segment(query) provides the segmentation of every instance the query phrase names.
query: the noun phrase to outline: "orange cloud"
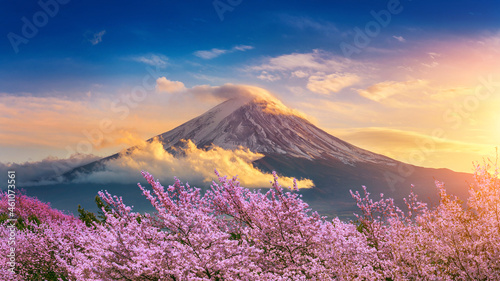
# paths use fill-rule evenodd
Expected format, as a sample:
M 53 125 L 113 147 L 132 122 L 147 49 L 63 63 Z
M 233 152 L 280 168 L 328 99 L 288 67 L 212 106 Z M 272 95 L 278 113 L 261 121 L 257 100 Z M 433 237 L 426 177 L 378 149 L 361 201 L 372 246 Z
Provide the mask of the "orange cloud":
M 4 94 L 0 96 L 0 144 L 3 148 L 36 147 L 42 150 L 49 149 L 53 152 L 60 151 L 53 156 L 66 157 L 75 152 L 99 154 L 103 155 L 115 152 L 123 147 L 121 141 L 123 136 L 132 133 L 147 138 L 171 129 L 176 125 L 175 120 L 168 120 L 168 116 L 164 116 L 163 120 L 156 115 L 147 112 L 147 108 L 139 107 L 124 120 L 117 117 L 109 108 L 112 100 L 106 99 L 90 101 L 75 101 L 63 98 L 51 97 L 16 96 Z M 78 144 L 85 143 L 85 149 L 78 151 Z M 145 122 L 149 126 L 144 126 Z
M 95 118 L 95 116 L 103 116 L 99 110 L 90 108 L 85 102 L 73 101 L 51 97 L 41 97 L 23 96 L 19 97 L 7 95 L 1 95 L 0 100 L 0 143 L 3 145 L 29 145 L 38 144 L 55 147 L 78 141 L 77 135 L 81 133 L 81 129 L 89 126 Z
M 136 139 L 132 142 L 137 146 L 133 150 L 122 154 L 119 158 L 106 162 L 106 170 L 95 172 L 89 175 L 82 175 L 77 181 L 102 183 L 111 182 L 125 182 L 136 181 L 140 176 L 139 171 L 145 170 L 162 179 L 169 179 L 176 177 L 198 183 L 209 183 L 216 178 L 213 170 L 217 169 L 221 175 L 233 176 L 238 175 L 239 180 L 243 186 L 251 188 L 264 187 L 270 187 L 269 182 L 274 178 L 271 174 L 265 173 L 254 167 L 251 162 L 261 158 L 265 155 L 251 152 L 247 149 L 241 148 L 233 150 L 226 150 L 216 146 L 208 150 L 199 149 L 192 141 L 187 141 L 185 147 L 179 155 L 175 156 L 165 150 L 161 142 L 154 139 L 151 143 Z M 297 181 L 299 188 L 311 188 L 314 184 L 310 179 L 302 179 Z M 293 179 L 288 177 L 280 177 L 280 183 L 285 187 L 293 185 Z
M 462 141 L 449 138 L 449 132 L 441 128 L 430 129 L 428 134 L 424 134 L 415 132 L 388 128 L 376 127 L 368 127 L 366 128 L 338 129 L 330 130 L 330 133 L 340 138 L 353 144 L 377 153 L 385 155 L 394 159 L 415 165 L 420 166 L 436 168 L 447 168 L 462 172 L 471 172 L 471 163 L 475 161 L 479 161 L 484 157 L 491 156 L 494 146 L 490 144 L 480 143 L 472 141 Z
M 339 91 L 360 81 L 360 78 L 357 74 L 345 73 L 342 74 L 338 73 L 327 75 L 314 75 L 310 76 L 307 86 L 308 89 L 313 92 L 327 95 L 327 94 L 339 92 Z
M 430 81 L 422 80 L 412 80 L 410 81 L 399 82 L 393 81 L 386 81 L 375 84 L 363 90 L 358 90 L 358 93 L 362 96 L 368 99 L 378 102 L 382 102 L 389 103 L 395 105 L 401 105 L 401 102 L 397 103 L 392 100 L 387 100 L 390 98 L 404 97 L 404 98 L 413 100 L 422 98 L 422 93 L 426 88 Z
M 186 89 L 183 83 L 179 81 L 171 81 L 167 79 L 165 78 L 167 77 L 161 77 L 156 80 L 156 88 L 157 92 L 160 92 L 173 93 L 182 91 Z

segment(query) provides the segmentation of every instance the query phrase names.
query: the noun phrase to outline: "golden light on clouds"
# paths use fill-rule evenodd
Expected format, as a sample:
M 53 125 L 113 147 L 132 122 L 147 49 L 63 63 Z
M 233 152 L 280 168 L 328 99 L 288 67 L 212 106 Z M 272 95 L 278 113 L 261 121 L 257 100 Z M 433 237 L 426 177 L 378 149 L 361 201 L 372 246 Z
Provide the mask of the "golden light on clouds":
M 420 99 L 420 98 L 429 82 L 425 80 L 420 80 L 416 79 L 418 80 L 413 80 L 400 82 L 392 81 L 386 81 L 382 82 L 372 85 L 366 89 L 357 91 L 362 96 L 368 99 L 378 102 L 386 103 L 392 106 L 401 106 L 405 104 L 411 104 L 408 100 Z M 420 91 L 420 93 L 415 93 L 415 91 Z M 387 100 L 392 97 L 393 99 Z
M 466 141 L 460 141 L 447 138 L 450 134 L 442 128 L 437 127 L 427 134 L 417 133 L 412 131 L 408 131 L 386 128 L 370 127 L 368 128 L 358 128 L 329 130 L 330 133 L 339 137 L 351 143 L 369 150 L 376 153 L 382 154 L 400 161 L 418 166 L 437 168 L 447 168 L 463 172 L 471 172 L 472 163 L 475 161 L 480 161 L 484 158 L 492 157 L 495 150 L 495 146 L 493 142 L 488 143 L 474 142 L 474 140 Z
M 212 180 L 216 180 L 215 169 L 222 175 L 237 176 L 243 187 L 254 188 L 270 187 L 270 183 L 273 179 L 272 174 L 262 172 L 250 163 L 261 158 L 265 155 L 251 152 L 247 149 L 241 148 L 233 150 L 226 150 L 216 146 L 208 150 L 199 149 L 192 141 L 186 141 L 185 146 L 177 156 L 166 151 L 161 143 L 155 139 L 151 143 L 129 137 L 128 142 L 136 148 L 121 154 L 119 158 L 107 161 L 105 171 L 98 171 L 88 175 L 82 175 L 77 181 L 104 183 L 109 182 L 127 182 L 136 180 L 139 175 L 138 171 L 144 170 L 162 179 L 171 179 L 175 176 L 181 179 L 188 179 L 192 182 L 201 182 L 209 184 Z M 299 188 L 311 188 L 314 184 L 310 179 L 301 179 L 296 181 Z M 281 176 L 280 183 L 283 187 L 293 186 L 293 179 Z
M 337 73 L 326 75 L 320 73 L 310 76 L 307 86 L 308 89 L 313 92 L 326 95 L 331 93 L 335 93 L 360 81 L 360 77 L 355 74 L 348 73 L 342 74 L 337 74 Z
M 177 81 L 171 81 L 165 78 L 166 77 L 161 77 L 156 80 L 156 90 L 159 92 L 173 93 L 182 91 L 186 89 L 183 82 Z
M 74 153 L 94 154 L 105 156 L 125 148 L 123 139 L 130 134 L 145 139 L 173 128 L 180 120 L 167 115 L 162 117 L 149 110 L 155 107 L 147 102 L 131 111 L 124 120 L 110 109 L 114 99 L 106 98 L 94 100 L 76 101 L 65 98 L 51 97 L 15 96 L 5 94 L 0 96 L 0 144 L 4 147 L 35 147 L 40 151 L 39 155 L 30 154 L 29 159 L 43 159 L 49 155 L 43 153 L 44 150 L 51 151 L 52 156 L 67 157 Z M 10 162 L 3 157 L 2 161 Z
M 14 145 L 25 146 L 37 144 L 47 146 L 61 146 L 77 141 L 75 137 L 82 129 L 90 126 L 94 120 L 93 116 L 97 114 L 104 115 L 98 110 L 93 110 L 83 102 L 66 100 L 53 97 L 30 97 L 32 96 L 20 97 L 4 95 L 0 97 L 0 105 L 1 119 L 0 126 L 0 143 L 3 145 Z

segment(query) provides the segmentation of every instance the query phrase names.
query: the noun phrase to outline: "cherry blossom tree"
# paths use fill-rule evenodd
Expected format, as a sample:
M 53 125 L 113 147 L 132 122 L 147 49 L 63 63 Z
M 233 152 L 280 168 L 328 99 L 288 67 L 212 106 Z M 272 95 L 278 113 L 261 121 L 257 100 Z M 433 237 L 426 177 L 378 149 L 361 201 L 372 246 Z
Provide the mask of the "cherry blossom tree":
M 65 214 L 34 198 L 19 194 L 16 198 L 15 219 L 11 221 L 7 192 L 0 193 L 0 252 L 0 264 L 6 264 L 10 261 L 6 254 L 10 251 L 9 238 L 14 228 L 16 264 L 13 273 L 4 266 L 0 269 L 0 279 L 5 280 L 500 280 L 500 185 L 497 169 L 486 164 L 476 166 L 474 182 L 470 183 L 469 196 L 466 204 L 448 194 L 443 183 L 436 182 L 440 200 L 436 208 L 429 208 L 412 190 L 403 206 L 397 206 L 392 199 L 380 194 L 380 199 L 374 200 L 365 187 L 363 193 L 351 192 L 359 208 L 356 222 L 327 219 L 312 211 L 302 199 L 296 184 L 286 189 L 280 187 L 276 173 L 270 187 L 266 192 L 242 187 L 236 177 L 230 178 L 217 174 L 218 180 L 205 192 L 175 179 L 172 185 L 165 187 L 146 172 L 141 173 L 151 187 L 138 186 L 154 208 L 154 212 L 142 214 L 136 212 L 119 197 L 102 191 L 96 201 L 101 210 L 100 216 L 79 208 L 80 218 Z
M 88 228 L 81 221 L 72 216 L 51 208 L 49 204 L 44 203 L 35 198 L 29 197 L 23 194 L 17 194 L 15 202 L 15 208 L 10 209 L 7 192 L 1 192 L 0 197 L 0 217 L 1 225 L 0 232 L 2 238 L 0 244 L 0 264 L 4 265 L 0 270 L 0 279 L 5 280 L 56 280 L 61 279 L 66 280 L 68 273 L 66 263 L 70 261 L 74 252 L 79 250 L 79 246 L 75 243 L 80 235 L 84 235 Z M 7 268 L 10 259 L 7 255 L 11 247 L 15 249 L 15 276 Z M 9 237 L 14 230 L 15 236 L 14 245 Z

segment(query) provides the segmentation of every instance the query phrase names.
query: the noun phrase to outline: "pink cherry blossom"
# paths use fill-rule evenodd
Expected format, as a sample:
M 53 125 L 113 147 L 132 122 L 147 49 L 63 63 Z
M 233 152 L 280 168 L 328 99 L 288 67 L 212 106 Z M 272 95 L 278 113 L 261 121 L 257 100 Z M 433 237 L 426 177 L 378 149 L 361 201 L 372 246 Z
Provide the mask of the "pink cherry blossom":
M 469 197 L 465 205 L 447 192 L 443 183 L 436 182 L 440 197 L 439 205 L 431 209 L 411 191 L 403 206 L 398 207 L 391 198 L 373 199 L 365 186 L 363 195 L 356 191 L 351 193 L 359 208 L 356 222 L 346 222 L 337 218 L 329 220 L 312 211 L 303 200 L 296 185 L 284 190 L 279 184 L 276 172 L 270 189 L 265 192 L 240 186 L 238 179 L 221 176 L 216 172 L 218 179 L 206 192 L 175 179 L 172 185 L 164 187 L 147 172 L 142 173 L 151 187 L 138 186 L 156 211 L 144 214 L 137 213 L 120 198 L 103 191 L 98 194 L 107 207 L 103 207 L 104 221 L 96 220 L 89 226 L 77 218 L 52 209 L 49 205 L 24 195 L 16 196 L 15 221 L 9 221 L 8 196 L 4 191 L 0 196 L 1 233 L 0 264 L 8 264 L 9 236 L 15 227 L 15 273 L 10 272 L 7 266 L 0 267 L 0 279 L 5 280 L 500 280 L 500 186 L 497 170 L 486 164 L 476 166 L 475 181 L 470 184 Z

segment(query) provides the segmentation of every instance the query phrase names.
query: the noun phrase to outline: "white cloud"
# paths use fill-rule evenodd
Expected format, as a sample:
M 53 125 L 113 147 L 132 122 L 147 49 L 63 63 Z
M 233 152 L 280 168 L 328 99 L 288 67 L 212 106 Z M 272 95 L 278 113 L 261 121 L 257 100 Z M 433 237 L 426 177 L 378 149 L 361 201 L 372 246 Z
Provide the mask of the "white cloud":
M 61 175 L 63 173 L 69 171 L 74 168 L 87 164 L 99 159 L 101 158 L 94 155 L 74 154 L 66 159 L 62 159 L 55 157 L 48 157 L 40 161 L 32 161 L 21 163 L 4 163 L 0 162 L 0 180 L 3 182 L 7 182 L 7 171 L 17 171 L 22 172 L 22 177 L 19 178 L 18 184 L 29 185 L 41 185 L 50 184 L 56 182 L 56 177 Z
M 245 51 L 250 50 L 255 48 L 253 46 L 245 45 L 239 45 L 232 48 L 234 50 L 241 51 Z
M 404 43 L 402 42 L 406 42 L 406 39 L 401 36 L 391 36 L 394 38 L 398 41 Z
M 309 69 L 315 71 L 326 71 L 337 72 L 342 70 L 352 64 L 351 61 L 345 58 L 337 56 L 329 55 L 319 50 L 315 50 L 311 53 L 294 53 L 267 59 L 267 61 L 261 65 L 250 67 L 250 70 L 259 71 L 292 71 Z
M 102 31 L 95 33 L 91 39 L 89 39 L 89 40 L 92 45 L 96 45 L 102 42 L 102 37 L 106 34 L 106 30 L 102 30 Z
M 214 48 L 208 51 L 204 50 L 197 51 L 193 54 L 201 58 L 206 59 L 212 59 L 228 52 L 227 50 L 226 50 Z
M 272 81 L 270 82 L 276 81 L 281 79 L 281 77 L 277 75 L 270 74 L 266 71 L 262 71 L 261 74 L 256 78 L 263 80 Z
M 178 81 L 173 81 L 169 80 L 165 77 L 161 77 L 156 80 L 156 88 L 157 92 L 173 93 L 182 91 L 186 89 L 184 84 L 182 82 Z
M 303 78 L 307 77 L 308 75 L 309 77 L 309 74 L 301 70 L 297 70 L 297 71 L 292 72 L 292 77 Z
M 230 49 L 222 49 L 214 48 L 210 50 L 201 50 L 194 52 L 194 55 L 204 59 L 212 59 L 217 57 L 223 54 L 236 52 L 237 51 L 245 51 L 250 50 L 255 48 L 253 46 L 243 45 L 237 45 Z
M 148 56 L 143 56 L 133 57 L 132 60 L 143 63 L 153 66 L 157 67 L 162 68 L 166 67 L 168 63 L 167 64 L 168 59 L 167 57 L 161 54 L 155 55 L 157 54 L 153 54 Z
M 313 92 L 327 95 L 327 94 L 339 92 L 339 91 L 360 81 L 360 77 L 355 74 L 347 73 L 341 74 L 335 73 L 328 75 L 314 75 L 310 76 L 307 86 L 308 89 Z
M 184 88 L 183 82 L 173 81 L 169 81 L 164 77 L 159 78 L 160 84 L 165 84 L 177 101 L 181 100 L 190 101 L 197 100 L 204 104 L 219 103 L 231 99 L 238 99 L 238 102 L 245 102 L 252 99 L 262 100 L 267 102 L 267 111 L 272 114 L 294 115 L 306 119 L 311 120 L 311 118 L 305 114 L 296 110 L 288 108 L 277 98 L 270 92 L 262 88 L 248 85 L 237 85 L 228 83 L 221 86 L 198 85 L 191 88 Z
M 361 63 L 320 50 L 314 50 L 309 53 L 293 53 L 265 59 L 263 63 L 247 67 L 246 70 L 252 72 L 258 72 L 256 78 L 271 81 L 276 81 L 278 77 L 282 79 L 299 78 L 309 78 L 307 84 L 303 86 L 316 93 L 327 94 L 331 92 L 336 92 L 343 88 L 358 82 L 359 77 L 353 74 L 340 75 L 334 74 L 327 76 L 323 73 L 345 73 L 343 72 L 355 73 L 359 71 L 364 71 L 368 68 L 360 68 Z M 290 82 L 297 83 L 298 81 Z
M 182 82 L 178 81 L 171 81 L 163 77 L 157 78 L 157 89 L 160 90 L 171 93 L 185 91 L 182 96 L 196 99 L 207 100 L 214 99 L 218 102 L 234 98 L 247 98 L 260 97 L 264 99 L 278 101 L 269 91 L 255 86 L 227 84 L 220 86 L 198 85 L 191 88 L 186 88 Z
M 175 156 L 164 150 L 163 145 L 157 139 L 150 142 L 141 141 L 132 152 L 121 153 L 121 157 L 106 162 L 105 170 L 92 173 L 88 175 L 81 175 L 76 181 L 101 183 L 118 182 L 127 182 L 136 181 L 140 171 L 144 170 L 163 180 L 170 180 L 175 177 L 197 184 L 203 183 L 207 184 L 216 178 L 214 171 L 216 168 L 221 175 L 238 176 L 242 185 L 249 188 L 258 187 L 270 187 L 270 182 L 273 178 L 270 173 L 265 173 L 254 167 L 252 162 L 263 157 L 264 155 L 252 152 L 247 149 L 226 150 L 219 147 L 214 147 L 208 150 L 199 149 L 193 142 L 187 141 L 179 156 Z M 313 182 L 308 179 L 298 180 L 298 188 L 309 188 L 313 186 Z M 285 187 L 293 185 L 293 179 L 288 177 L 280 177 L 280 183 Z

